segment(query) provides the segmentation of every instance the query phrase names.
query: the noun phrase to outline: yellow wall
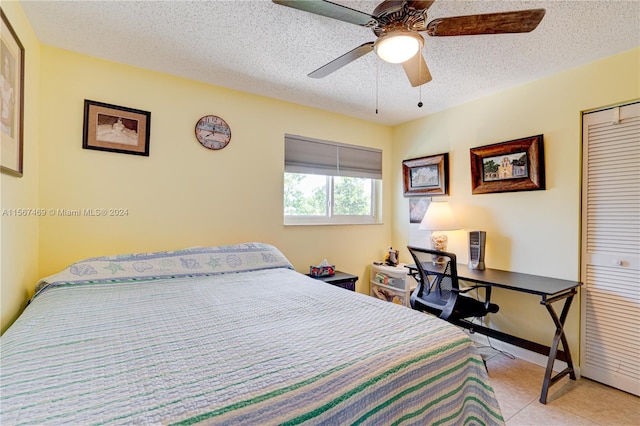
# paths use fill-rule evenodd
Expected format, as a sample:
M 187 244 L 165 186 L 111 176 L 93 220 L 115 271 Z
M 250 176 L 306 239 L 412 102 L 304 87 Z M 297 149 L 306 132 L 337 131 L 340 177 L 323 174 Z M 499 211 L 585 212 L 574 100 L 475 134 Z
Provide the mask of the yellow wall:
M 198 245 L 214 245 L 251 241 L 267 242 L 278 246 L 300 272 L 308 272 L 309 266 L 326 258 L 340 269 L 361 276 L 358 287 L 367 292 L 366 267 L 371 260 L 380 258 L 391 239 L 391 178 L 384 183 L 383 225 L 283 227 L 283 176 L 284 134 L 289 133 L 383 149 L 383 174 L 391 170 L 391 128 L 318 110 L 102 60 L 42 45 L 42 85 L 40 206 L 47 209 L 122 208 L 129 210 L 126 217 L 65 217 L 48 215 L 40 223 L 40 271 L 43 276 L 54 273 L 71 263 L 85 257 L 118 253 L 175 249 Z M 144 110 L 151 112 L 150 156 L 146 157 L 82 149 L 83 113 L 84 98 Z M 196 120 L 207 114 L 215 114 L 225 119 L 231 127 L 232 141 L 224 150 L 214 151 L 202 147 L 193 136 Z
M 461 262 L 467 262 L 467 231 L 482 230 L 487 232 L 486 263 L 488 267 L 579 281 L 581 161 L 581 111 L 640 98 L 640 49 L 635 49 L 569 71 L 558 74 L 402 125 L 394 129 L 393 165 L 400 165 L 404 159 L 448 152 L 450 157 L 450 195 L 448 199 L 464 230 L 449 232 L 449 250 L 457 253 Z M 471 195 L 470 151 L 468 149 L 544 133 L 546 191 L 540 191 Z M 502 307 L 500 313 L 490 316 L 493 327 L 548 345 L 553 337 L 554 324 L 537 297 L 505 291 L 496 291 L 494 300 Z M 408 199 L 403 198 L 401 168 L 393 169 L 394 207 L 393 239 L 395 246 L 405 247 L 409 239 Z M 579 301 L 575 300 L 567 323 L 571 348 L 577 358 L 579 330 Z M 401 258 L 407 259 L 410 255 L 405 251 Z
M 38 125 L 39 121 L 40 46 L 18 2 L 2 1 L 2 9 L 25 49 L 25 99 L 24 122 L 24 175 L 20 178 L 5 173 L 0 174 L 0 192 L 1 208 L 4 212 L 1 218 L 0 233 L 0 256 L 1 260 L 0 273 L 0 327 L 2 331 L 11 324 L 20 312 L 39 275 L 39 220 L 37 216 L 12 216 L 13 209 L 38 207 L 39 177 Z

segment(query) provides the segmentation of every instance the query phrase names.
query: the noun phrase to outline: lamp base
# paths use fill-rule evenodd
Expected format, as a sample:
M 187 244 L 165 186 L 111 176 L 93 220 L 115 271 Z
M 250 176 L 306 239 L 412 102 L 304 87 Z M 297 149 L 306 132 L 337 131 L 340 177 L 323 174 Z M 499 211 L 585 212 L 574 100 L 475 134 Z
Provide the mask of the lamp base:
M 431 245 L 433 250 L 442 251 L 446 251 L 447 249 L 448 238 L 445 234 L 439 233 L 432 233 L 431 238 Z M 446 259 L 441 256 L 432 255 L 432 261 L 434 265 L 442 264 L 446 264 Z

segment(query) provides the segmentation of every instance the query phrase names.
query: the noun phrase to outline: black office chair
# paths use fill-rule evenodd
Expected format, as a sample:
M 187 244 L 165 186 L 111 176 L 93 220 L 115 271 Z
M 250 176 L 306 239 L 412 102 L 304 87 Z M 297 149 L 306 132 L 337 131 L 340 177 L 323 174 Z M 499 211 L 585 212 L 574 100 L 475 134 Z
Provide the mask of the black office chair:
M 461 320 L 473 317 L 482 317 L 490 313 L 498 312 L 499 306 L 490 302 L 491 287 L 479 285 L 460 290 L 458 281 L 456 255 L 452 253 L 408 246 L 409 251 L 415 262 L 418 272 L 417 280 L 419 284 L 412 293 L 410 300 L 411 307 L 416 310 L 430 313 L 450 322 L 460 324 Z M 485 302 L 478 300 L 462 294 L 481 287 L 485 287 Z M 444 264 L 433 264 L 434 256 Z M 467 326 L 471 324 L 467 322 Z

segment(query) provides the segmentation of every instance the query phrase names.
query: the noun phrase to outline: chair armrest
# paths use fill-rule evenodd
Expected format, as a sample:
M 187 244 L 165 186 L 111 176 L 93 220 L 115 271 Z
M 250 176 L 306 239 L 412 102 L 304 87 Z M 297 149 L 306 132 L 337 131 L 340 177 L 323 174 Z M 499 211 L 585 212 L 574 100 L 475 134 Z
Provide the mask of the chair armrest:
M 491 293 L 492 287 L 488 285 L 484 285 L 480 284 L 481 285 L 476 285 L 468 287 L 464 289 L 451 289 L 451 291 L 459 294 L 463 294 L 479 288 L 485 288 L 485 299 L 483 303 L 486 310 L 489 310 L 491 303 L 490 298 L 491 300 Z
M 490 287 L 491 286 L 479 284 L 481 285 L 475 285 L 466 287 L 463 289 L 456 290 L 457 292 L 462 293 L 466 293 L 473 290 L 480 288 L 485 288 L 489 290 L 490 293 Z

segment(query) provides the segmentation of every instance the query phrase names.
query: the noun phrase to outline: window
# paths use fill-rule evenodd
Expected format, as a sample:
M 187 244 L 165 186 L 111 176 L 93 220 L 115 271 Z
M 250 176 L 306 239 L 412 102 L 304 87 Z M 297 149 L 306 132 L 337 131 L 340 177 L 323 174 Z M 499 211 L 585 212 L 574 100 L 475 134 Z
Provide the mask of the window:
M 382 154 L 380 150 L 313 139 L 290 135 L 285 135 L 284 213 L 284 223 L 288 225 L 317 224 L 363 224 L 380 222 L 381 164 Z

